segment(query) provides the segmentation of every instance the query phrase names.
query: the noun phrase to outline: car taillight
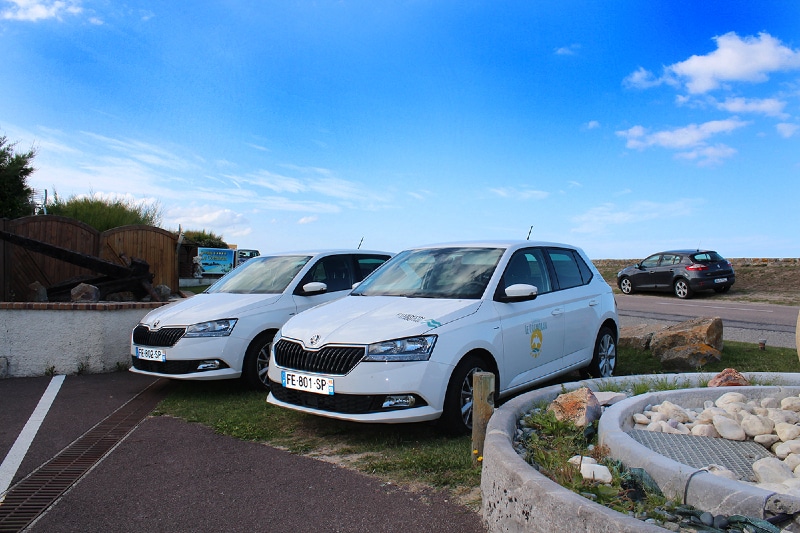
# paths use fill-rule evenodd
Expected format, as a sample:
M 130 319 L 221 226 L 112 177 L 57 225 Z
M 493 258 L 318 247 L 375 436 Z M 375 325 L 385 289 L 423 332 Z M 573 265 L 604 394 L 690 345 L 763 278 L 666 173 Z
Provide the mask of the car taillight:
M 708 270 L 708 266 L 700 264 L 693 264 L 686 267 L 686 270 L 693 271 L 701 271 Z

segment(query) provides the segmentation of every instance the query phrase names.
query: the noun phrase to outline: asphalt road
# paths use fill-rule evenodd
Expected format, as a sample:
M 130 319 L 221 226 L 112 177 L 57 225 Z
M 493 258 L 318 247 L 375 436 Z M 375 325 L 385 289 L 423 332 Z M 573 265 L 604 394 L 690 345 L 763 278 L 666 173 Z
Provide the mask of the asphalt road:
M 723 295 L 710 294 L 699 294 L 689 300 L 680 300 L 671 295 L 621 294 L 616 295 L 619 316 L 623 326 L 641 323 L 675 323 L 698 317 L 718 317 L 722 319 L 725 339 L 756 343 L 765 338 L 769 345 L 796 348 L 795 334 L 800 307 L 732 301 L 725 300 Z
M 169 390 L 171 382 L 125 372 L 118 373 L 0 380 L 0 460 L 0 483 L 9 474 L 9 489 L 0 508 L 0 532 L 19 531 L 12 519 L 14 503 L 30 482 L 40 477 L 41 497 L 49 495 L 57 477 L 82 468 L 80 475 L 23 529 L 28 533 L 71 532 L 273 532 L 426 532 L 479 533 L 485 531 L 479 514 L 452 501 L 446 492 L 430 490 L 411 491 L 352 470 L 257 443 L 216 434 L 207 427 L 164 416 L 147 416 Z M 39 418 L 41 424 L 18 465 L 8 465 L 31 422 Z M 56 381 L 61 384 L 44 416 L 37 416 L 41 402 Z M 118 426 L 119 412 L 133 412 L 125 416 L 130 427 L 123 433 L 112 431 Z M 92 447 L 106 450 L 90 460 Z

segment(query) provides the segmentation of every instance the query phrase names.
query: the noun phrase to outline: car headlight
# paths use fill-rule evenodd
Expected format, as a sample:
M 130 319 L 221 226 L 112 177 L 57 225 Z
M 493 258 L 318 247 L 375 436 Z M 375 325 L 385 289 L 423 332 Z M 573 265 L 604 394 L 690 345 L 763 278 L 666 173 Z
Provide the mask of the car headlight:
M 230 335 L 238 319 L 221 319 L 219 320 L 209 321 L 195 324 L 188 326 L 184 334 L 184 337 L 220 337 Z
M 437 338 L 436 334 L 435 335 L 420 336 L 384 341 L 368 345 L 367 356 L 364 361 L 382 362 L 405 361 L 424 361 L 429 360 Z

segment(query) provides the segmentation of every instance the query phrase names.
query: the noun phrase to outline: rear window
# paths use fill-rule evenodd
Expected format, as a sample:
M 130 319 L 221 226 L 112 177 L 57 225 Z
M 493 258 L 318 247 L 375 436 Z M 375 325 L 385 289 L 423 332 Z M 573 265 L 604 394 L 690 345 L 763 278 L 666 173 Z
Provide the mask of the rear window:
M 721 255 L 713 251 L 705 252 L 693 254 L 691 256 L 692 260 L 699 263 L 704 263 L 724 261 L 724 259 Z

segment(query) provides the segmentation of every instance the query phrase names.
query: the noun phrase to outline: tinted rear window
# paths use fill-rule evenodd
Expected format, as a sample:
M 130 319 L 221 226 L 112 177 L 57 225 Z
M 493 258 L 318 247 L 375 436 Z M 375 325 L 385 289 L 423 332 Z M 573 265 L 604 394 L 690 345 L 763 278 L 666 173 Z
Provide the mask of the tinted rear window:
M 721 255 L 716 252 L 707 252 L 692 254 L 691 258 L 693 261 L 701 263 L 715 262 L 724 261 L 724 259 Z

